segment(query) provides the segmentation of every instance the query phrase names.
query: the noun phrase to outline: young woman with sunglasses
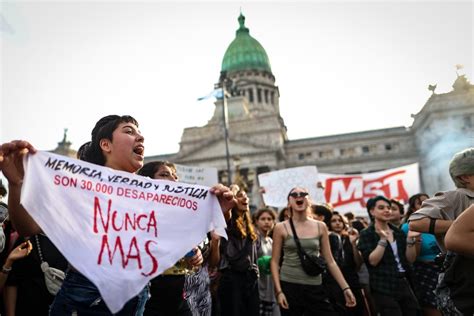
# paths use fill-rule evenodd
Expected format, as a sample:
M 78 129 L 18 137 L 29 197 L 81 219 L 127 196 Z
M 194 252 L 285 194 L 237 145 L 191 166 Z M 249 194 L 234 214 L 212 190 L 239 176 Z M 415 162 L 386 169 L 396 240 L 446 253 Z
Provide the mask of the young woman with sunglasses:
M 97 122 L 91 133 L 91 141 L 81 146 L 78 155 L 80 159 L 117 170 L 133 173 L 143 166 L 144 154 L 144 139 L 138 128 L 138 122 L 131 116 L 108 115 L 104 117 Z M 21 191 L 24 173 L 22 159 L 27 154 L 34 154 L 37 150 L 27 141 L 18 140 L 0 145 L 0 169 L 9 182 L 9 205 L 10 219 L 20 234 L 24 236 L 31 236 L 41 232 L 40 228 L 20 203 Z M 102 299 L 96 286 L 71 266 L 50 310 L 50 315 L 71 315 L 75 313 L 79 315 L 112 315 Z M 142 315 L 144 306 L 148 296 L 148 291 L 145 287 L 139 295 L 127 302 L 122 310 L 114 315 Z M 210 191 L 220 198 L 220 204 L 224 211 L 228 209 L 235 203 L 232 195 L 226 187 L 220 185 L 213 188 Z
M 298 255 L 289 220 L 275 225 L 273 236 L 273 247 L 271 263 L 271 270 L 274 283 L 277 302 L 283 310 L 289 309 L 290 315 L 338 315 L 330 303 L 322 284 L 322 276 L 309 276 L 304 272 Z M 294 226 L 302 247 L 308 254 L 321 255 L 327 263 L 327 268 L 340 287 L 344 295 L 346 306 L 350 307 L 355 306 L 356 302 L 352 291 L 333 258 L 329 244 L 328 231 L 325 224 L 309 217 L 311 204 L 307 190 L 297 186 L 288 193 L 288 206 Z M 281 269 L 279 263 L 282 250 L 284 254 Z

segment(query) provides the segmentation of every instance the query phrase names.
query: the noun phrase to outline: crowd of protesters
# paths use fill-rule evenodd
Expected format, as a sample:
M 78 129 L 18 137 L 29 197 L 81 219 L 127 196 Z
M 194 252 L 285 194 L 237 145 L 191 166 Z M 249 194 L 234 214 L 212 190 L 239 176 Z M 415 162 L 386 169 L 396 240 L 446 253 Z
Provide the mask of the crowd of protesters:
M 217 185 L 210 190 L 218 197 L 227 226 L 227 240 L 212 231 L 194 248 L 173 266 L 155 278 L 116 315 L 229 315 L 233 316 L 272 315 L 388 315 L 474 315 L 474 245 L 470 237 L 474 237 L 474 148 L 469 148 L 455 155 L 448 168 L 456 190 L 437 193 L 432 197 L 420 192 L 403 202 L 381 196 L 375 196 L 366 201 L 367 216 L 337 213 L 329 204 L 319 204 L 312 201 L 307 187 L 295 186 L 287 195 L 287 207 L 279 211 L 269 207 L 262 207 L 252 214 L 248 195 L 243 187 Z M 0 285 L 3 294 L 0 315 L 111 315 L 94 283 L 72 267 L 20 204 L 23 171 L 18 162 L 26 152 L 35 153 L 34 147 L 23 140 L 0 145 L 0 169 L 8 181 L 9 205 L 0 200 L 0 258 L 1 262 Z M 98 121 L 91 134 L 91 141 L 79 148 L 78 159 L 155 179 L 179 181 L 174 163 L 158 160 L 143 165 L 144 139 L 138 128 L 138 123 L 133 117 L 110 115 Z M 0 198 L 6 195 L 7 189 L 0 181 Z

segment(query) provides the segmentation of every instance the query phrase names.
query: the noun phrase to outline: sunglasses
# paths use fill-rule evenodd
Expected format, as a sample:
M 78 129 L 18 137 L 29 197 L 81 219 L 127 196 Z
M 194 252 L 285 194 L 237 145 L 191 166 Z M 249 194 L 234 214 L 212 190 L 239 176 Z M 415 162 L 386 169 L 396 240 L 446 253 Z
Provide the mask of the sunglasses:
M 293 192 L 288 195 L 294 198 L 303 197 L 303 198 L 309 195 L 309 193 L 305 192 Z

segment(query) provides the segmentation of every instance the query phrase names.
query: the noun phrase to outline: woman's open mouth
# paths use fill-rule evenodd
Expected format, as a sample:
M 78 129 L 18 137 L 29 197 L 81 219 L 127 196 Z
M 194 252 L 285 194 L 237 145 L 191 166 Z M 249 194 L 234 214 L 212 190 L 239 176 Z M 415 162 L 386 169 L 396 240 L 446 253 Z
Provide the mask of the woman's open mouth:
M 299 207 L 300 206 L 304 204 L 304 201 L 301 200 L 297 200 L 299 201 L 296 201 L 296 203 Z
M 136 145 L 138 146 L 134 147 L 133 152 L 138 155 L 142 157 L 144 156 L 144 146 L 142 145 Z

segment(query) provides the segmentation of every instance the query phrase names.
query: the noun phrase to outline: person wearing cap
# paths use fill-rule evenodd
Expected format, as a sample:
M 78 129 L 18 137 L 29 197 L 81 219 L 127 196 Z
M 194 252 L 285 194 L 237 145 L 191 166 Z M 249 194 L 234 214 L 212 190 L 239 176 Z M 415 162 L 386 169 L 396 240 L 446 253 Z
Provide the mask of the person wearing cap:
M 468 148 L 454 155 L 449 165 L 449 173 L 456 187 L 455 190 L 435 193 L 435 196 L 426 200 L 422 204 L 421 209 L 411 215 L 409 219 L 409 229 L 412 231 L 428 233 L 436 235 L 437 242 L 443 252 L 446 251 L 444 244 L 444 236 L 454 220 L 465 210 L 474 203 L 474 148 Z

